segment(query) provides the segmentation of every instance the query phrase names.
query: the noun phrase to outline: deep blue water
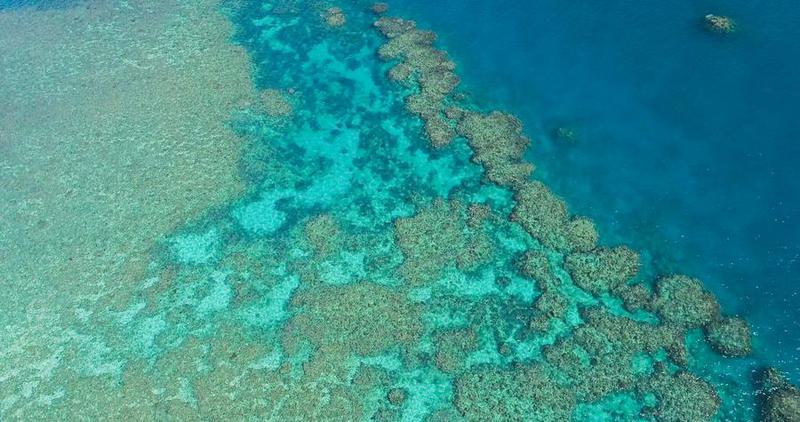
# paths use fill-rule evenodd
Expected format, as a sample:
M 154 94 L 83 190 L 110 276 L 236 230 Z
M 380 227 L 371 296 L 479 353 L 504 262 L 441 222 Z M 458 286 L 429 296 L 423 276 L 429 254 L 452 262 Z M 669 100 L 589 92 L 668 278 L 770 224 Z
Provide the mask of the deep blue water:
M 726 309 L 746 315 L 757 331 L 760 353 L 800 380 L 800 244 L 800 179 L 796 165 L 800 154 L 800 120 L 796 115 L 800 101 L 800 4 L 793 0 L 761 1 L 636 1 L 624 0 L 569 2 L 554 0 L 441 0 L 437 2 L 410 0 L 393 4 L 394 13 L 412 17 L 440 34 L 441 43 L 459 64 L 464 83 L 483 100 L 521 116 L 535 142 L 532 157 L 538 166 L 537 176 L 550 184 L 578 212 L 594 218 L 607 241 L 627 243 L 656 255 L 657 272 L 685 272 L 702 278 L 719 296 Z M 738 33 L 725 37 L 705 33 L 700 20 L 706 13 L 727 14 L 738 22 Z M 549 138 L 552 128 L 563 125 L 574 127 L 579 139 L 571 143 Z

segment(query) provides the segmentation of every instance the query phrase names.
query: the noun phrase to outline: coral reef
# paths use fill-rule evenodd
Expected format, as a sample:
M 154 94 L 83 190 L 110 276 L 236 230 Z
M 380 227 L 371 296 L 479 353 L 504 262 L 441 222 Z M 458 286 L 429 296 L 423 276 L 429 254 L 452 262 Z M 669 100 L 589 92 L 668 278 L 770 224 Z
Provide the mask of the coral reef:
M 457 132 L 468 140 L 473 152 L 472 161 L 485 167 L 487 179 L 502 186 L 518 187 L 525 182 L 533 171 L 533 165 L 523 161 L 522 156 L 531 141 L 522 134 L 522 123 L 515 117 L 505 113 L 495 112 L 486 115 L 467 111 L 457 123 Z
M 265 89 L 260 93 L 261 105 L 268 116 L 276 117 L 285 117 L 291 115 L 293 112 L 293 108 L 290 102 L 286 98 L 281 90 L 273 89 Z
M 767 368 L 762 373 L 759 380 L 760 388 L 760 393 L 763 397 L 763 402 L 761 406 L 762 415 L 762 422 L 781 422 L 796 421 L 800 420 L 800 389 L 790 383 L 786 377 L 774 368 Z
M 373 4 L 370 8 L 374 14 L 382 14 L 387 12 L 389 7 L 387 3 L 382 2 L 378 2 Z
M 304 232 L 306 239 L 311 246 L 314 252 L 318 257 L 323 258 L 328 256 L 339 248 L 341 243 L 341 230 L 335 219 L 330 214 L 323 214 L 309 220 L 304 227 Z
M 292 310 L 296 312 L 284 329 L 282 343 L 287 353 L 291 355 L 301 352 L 304 344 L 309 343 L 314 346 L 315 352 L 310 361 L 304 365 L 304 373 L 313 379 L 327 374 L 344 374 L 342 365 L 353 355 L 368 356 L 378 354 L 394 346 L 408 347 L 416 342 L 422 334 L 421 307 L 410 302 L 403 294 L 393 289 L 368 282 L 359 282 L 354 284 L 331 286 L 318 286 L 298 293 L 292 300 Z
M 689 328 L 696 327 L 703 327 L 720 318 L 720 307 L 715 297 L 703 287 L 702 283 L 697 279 L 681 275 L 676 275 L 662 278 L 656 284 L 656 294 L 653 305 L 663 320 L 668 323 Z
M 639 283 L 641 284 L 628 285 L 618 288 L 615 292 L 623 301 L 624 307 L 630 312 L 642 310 L 650 311 L 652 307 L 652 299 L 653 295 L 651 290 L 646 285 Z
M 478 341 L 477 336 L 474 330 L 469 328 L 447 330 L 437 333 L 435 337 L 436 352 L 434 358 L 435 365 L 442 371 L 447 373 L 456 374 L 463 372 L 466 368 L 466 359 L 469 353 L 478 349 Z
M 332 28 L 337 28 L 343 26 L 346 22 L 346 17 L 341 8 L 337 7 L 330 7 L 325 10 L 323 15 L 323 19 L 328 26 Z
M 548 374 L 540 366 L 520 366 L 506 369 L 483 368 L 468 372 L 456 380 L 456 395 L 455 404 L 460 413 L 468 420 L 521 420 L 548 421 L 569 420 L 575 405 L 575 398 L 570 390 L 559 386 L 551 380 Z
M 720 15 L 708 14 L 704 16 L 704 24 L 707 30 L 716 33 L 723 34 L 727 34 L 732 33 L 736 31 L 736 24 L 734 20 L 729 17 Z
M 437 279 L 443 268 L 451 263 L 456 263 L 459 269 L 467 271 L 473 270 L 490 259 L 494 249 L 489 238 L 480 232 L 475 233 L 466 226 L 467 218 L 463 203 L 457 200 L 446 201 L 437 197 L 430 206 L 422 209 L 414 216 L 395 220 L 394 224 L 396 240 L 406 259 L 399 270 L 405 280 L 413 285 L 417 285 Z
M 587 218 L 581 217 L 575 217 L 570 220 L 567 227 L 567 240 L 573 251 L 582 252 L 587 252 L 592 250 L 597 246 L 599 235 L 593 222 Z
M 442 115 L 445 99 L 456 87 L 460 81 L 454 72 L 455 64 L 447 58 L 447 54 L 432 47 L 436 37 L 434 32 L 418 30 L 414 22 L 396 18 L 381 17 L 374 25 L 389 39 L 379 50 L 379 56 L 384 60 L 402 60 L 390 72 L 389 78 L 396 81 L 406 81 L 414 74 L 420 91 L 406 98 L 406 108 L 411 112 L 418 115 L 425 123 L 425 129 L 431 144 L 434 148 L 442 148 L 450 144 L 455 135 L 455 131 Z
M 576 285 L 594 294 L 600 294 L 614 291 L 624 286 L 626 282 L 637 275 L 640 267 L 640 259 L 638 254 L 625 246 L 621 246 L 613 248 L 600 247 L 591 252 L 570 254 L 566 258 L 564 266 L 571 276 Z
M 652 355 L 664 349 L 677 364 L 685 365 L 687 354 L 681 331 L 672 327 L 652 325 L 613 315 L 603 308 L 592 308 L 581 312 L 585 323 L 576 328 L 573 336 L 562 339 L 553 345 L 545 348 L 544 353 L 547 362 L 558 372 L 566 376 L 579 401 L 595 401 L 615 392 L 627 390 L 635 386 L 639 378 L 634 369 L 634 360 L 641 354 Z
M 653 393 L 658 401 L 657 406 L 650 412 L 657 420 L 667 422 L 704 421 L 712 420 L 720 408 L 720 398 L 712 386 L 688 372 L 681 371 L 673 375 L 668 375 L 663 370 L 638 387 L 640 393 L 649 392 Z
M 715 321 L 705 327 L 705 335 L 707 340 L 716 351 L 726 356 L 733 357 L 739 357 L 749 355 L 752 349 L 751 334 L 751 329 L 748 323 L 744 319 L 737 317 L 724 317 Z
M 540 182 L 536 181 L 531 181 L 523 184 L 516 190 L 514 198 L 516 203 L 511 216 L 511 220 L 521 225 L 523 229 L 545 246 L 560 251 L 567 251 L 569 247 L 567 235 L 568 214 L 565 203 Z

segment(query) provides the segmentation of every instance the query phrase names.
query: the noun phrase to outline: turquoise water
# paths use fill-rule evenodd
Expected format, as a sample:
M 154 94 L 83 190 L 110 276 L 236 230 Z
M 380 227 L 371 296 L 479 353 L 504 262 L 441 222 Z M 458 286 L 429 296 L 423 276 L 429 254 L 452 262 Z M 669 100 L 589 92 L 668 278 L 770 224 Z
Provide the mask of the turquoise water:
M 111 133 L 131 150 L 99 146 L 102 155 L 76 141 L 78 152 L 91 154 L 92 181 L 135 197 L 107 175 L 131 171 L 135 192 L 150 192 L 127 220 L 78 226 L 78 246 L 48 249 L 43 244 L 59 244 L 60 227 L 48 226 L 48 213 L 61 208 L 70 222 L 105 213 L 104 203 L 125 208 L 126 202 L 97 199 L 83 203 L 71 193 L 48 209 L 49 185 L 28 191 L 17 174 L 65 172 L 56 155 L 36 173 L 19 154 L 4 160 L 0 180 L 8 183 L 2 217 L 27 218 L 29 207 L 42 207 L 31 227 L 47 227 L 41 237 L 4 225 L 1 240 L 12 247 L 3 260 L 8 301 L 3 306 L 0 375 L 0 417 L 17 420 L 64 418 L 343 420 L 761 420 L 791 420 L 800 407 L 800 392 L 767 366 L 795 374 L 791 340 L 771 342 L 764 320 L 788 318 L 779 308 L 751 311 L 741 291 L 689 248 L 670 237 L 672 230 L 694 232 L 688 207 L 651 207 L 659 201 L 690 201 L 696 190 L 662 190 L 675 180 L 636 176 L 676 145 L 654 136 L 647 153 L 630 154 L 631 140 L 611 130 L 660 132 L 626 112 L 627 126 L 592 104 L 625 84 L 555 94 L 573 79 L 594 87 L 579 69 L 570 78 L 556 72 L 557 58 L 535 76 L 534 55 L 513 54 L 533 32 L 505 23 L 521 17 L 549 21 L 545 13 L 496 6 L 480 29 L 497 37 L 462 33 L 461 22 L 481 9 L 475 1 L 460 7 L 409 2 L 392 6 L 389 15 L 420 19 L 420 28 L 444 33 L 441 43 L 401 19 L 382 18 L 363 1 L 330 5 L 290 1 L 203 3 L 203 13 L 192 14 L 193 4 L 176 0 L 155 13 L 138 4 L 114 3 L 112 9 L 77 13 L 76 22 L 99 15 L 130 22 L 181 10 L 163 24 L 165 39 L 111 38 L 104 51 L 135 39 L 143 48 L 120 56 L 136 70 L 156 63 L 191 62 L 186 74 L 170 67 L 146 86 L 142 110 L 133 102 L 120 121 L 151 111 L 188 110 L 174 120 L 155 114 L 152 132 L 178 141 L 164 153 L 122 124 Z M 156 231 L 147 228 L 174 215 L 169 200 L 182 204 L 184 192 L 216 192 Z M 32 131 L 16 114 L 1 145 L 9 150 Z M 198 146 L 222 138 L 215 118 L 235 137 L 221 152 Z M 549 139 L 552 125 L 575 127 L 577 140 Z M 636 90 L 629 86 L 615 110 L 638 109 Z M 545 38 L 530 43 L 557 52 L 564 41 Z M 691 168 L 695 154 L 683 151 L 671 161 Z M 252 68 L 235 51 L 220 53 L 231 42 L 241 46 Z M 204 83 L 168 90 L 169 84 L 203 78 Z M 708 35 L 688 24 L 679 28 L 702 40 Z M 108 261 L 88 259 L 105 251 L 114 251 Z M 60 255 L 70 254 L 66 264 L 47 266 Z M 26 93 L 7 83 L 6 90 L 24 99 Z M 14 15 L 20 22 L 40 16 Z M 118 153 L 135 158 L 117 163 Z M 753 297 L 771 301 L 769 291 Z M 717 255 L 734 254 L 735 244 Z M 174 47 L 159 55 L 164 42 Z M 697 195 L 712 204 L 714 195 Z

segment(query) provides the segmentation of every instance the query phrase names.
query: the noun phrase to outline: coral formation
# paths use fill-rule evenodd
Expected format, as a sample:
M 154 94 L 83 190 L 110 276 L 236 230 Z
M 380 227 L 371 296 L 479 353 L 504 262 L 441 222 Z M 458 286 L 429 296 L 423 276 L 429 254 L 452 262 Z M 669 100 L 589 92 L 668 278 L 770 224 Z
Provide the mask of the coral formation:
M 346 17 L 344 13 L 341 8 L 337 7 L 330 7 L 325 10 L 323 16 L 324 20 L 327 25 L 332 28 L 342 27 L 346 22 Z
M 751 330 L 749 325 L 744 319 L 737 317 L 724 317 L 714 321 L 705 327 L 705 335 L 707 340 L 716 351 L 726 356 L 735 357 L 745 356 L 750 354 L 752 349 L 751 340 Z
M 710 31 L 715 33 L 726 34 L 732 33 L 736 31 L 736 24 L 734 20 L 729 17 L 720 15 L 708 14 L 704 16 L 704 23 L 706 28 Z
M 485 167 L 487 179 L 500 185 L 514 187 L 519 186 L 528 179 L 533 170 L 533 165 L 524 161 L 521 157 L 531 141 L 522 134 L 522 123 L 515 117 L 504 113 L 494 112 L 487 115 L 467 111 L 457 123 L 457 132 L 468 140 L 473 152 L 472 161 Z
M 667 422 L 704 421 L 712 420 L 720 408 L 720 398 L 712 386 L 692 374 L 685 371 L 681 371 L 673 375 L 661 371 L 638 387 L 640 393 L 649 392 L 653 393 L 658 401 L 657 406 L 650 411 L 657 420 Z
M 436 352 L 434 358 L 435 365 L 442 371 L 447 373 L 456 374 L 463 372 L 466 368 L 466 359 L 469 353 L 478 349 L 478 341 L 477 336 L 474 330 L 470 328 L 461 328 L 459 329 L 450 329 L 437 333 L 435 337 Z
M 405 401 L 407 397 L 405 389 L 399 388 L 394 388 L 389 391 L 387 397 L 388 401 L 393 405 L 398 406 L 402 405 Z
M 720 307 L 715 297 L 705 289 L 699 280 L 682 275 L 674 275 L 661 278 L 656 284 L 656 296 L 654 300 L 654 307 L 665 322 L 689 328 L 696 327 L 703 327 L 720 318 Z
M 581 312 L 585 323 L 576 328 L 573 336 L 565 338 L 544 350 L 545 360 L 560 373 L 566 375 L 579 401 L 594 401 L 614 392 L 627 390 L 635 386 L 638 381 L 638 376 L 634 369 L 634 359 L 641 354 L 653 355 L 664 349 L 677 364 L 685 365 L 687 354 L 681 331 L 672 327 L 652 325 L 613 315 L 603 308 L 592 308 Z
M 521 225 L 523 229 L 545 246 L 563 252 L 569 249 L 567 228 L 568 214 L 565 203 L 540 182 L 536 181 L 531 181 L 520 185 L 516 191 L 514 198 L 516 202 L 511 216 L 511 220 Z
M 370 9 L 375 13 L 378 14 L 382 14 L 387 12 L 389 7 L 387 3 L 381 2 L 377 2 L 372 5 Z
M 304 227 L 304 232 L 306 239 L 318 257 L 322 258 L 326 257 L 339 248 L 341 241 L 340 237 L 341 233 L 341 229 L 335 219 L 330 214 L 323 214 L 309 220 Z
M 763 422 L 779 422 L 796 421 L 800 420 L 800 389 L 790 383 L 786 377 L 774 368 L 767 368 L 762 373 L 759 380 L 760 388 L 760 393 L 763 397 L 763 402 L 761 406 Z
M 587 252 L 592 250 L 597 246 L 599 235 L 593 222 L 587 218 L 581 217 L 575 217 L 570 220 L 567 227 L 567 241 L 573 251 L 582 252 Z
M 539 366 L 520 366 L 507 369 L 479 368 L 463 375 L 456 380 L 456 395 L 455 404 L 460 413 L 468 420 L 523 420 L 548 421 L 569 420 L 575 405 L 575 398 L 568 388 L 561 387 L 552 381 L 549 375 Z
M 397 243 L 406 258 L 399 271 L 407 282 L 416 285 L 435 280 L 447 264 L 455 262 L 460 269 L 467 271 L 475 269 L 483 263 L 487 262 L 492 255 L 493 247 L 488 237 L 480 232 L 475 233 L 466 226 L 467 215 L 462 203 L 457 200 L 446 201 L 438 197 L 431 205 L 422 209 L 414 216 L 395 220 L 394 224 Z
M 291 115 L 293 111 L 293 107 L 286 98 L 281 90 L 273 89 L 265 89 L 260 93 L 261 104 L 267 115 L 274 117 L 285 117 Z
M 330 358 L 324 354 L 334 355 L 338 358 L 347 358 L 352 353 L 359 355 L 373 355 L 395 345 L 411 345 L 421 336 L 420 307 L 411 303 L 402 293 L 393 289 L 368 282 L 359 282 L 354 284 L 335 286 L 318 286 L 298 293 L 292 300 L 292 307 L 298 311 L 287 325 L 284 334 L 284 346 L 289 353 L 296 352 L 304 341 L 308 341 L 320 349 L 320 357 Z
M 600 294 L 613 291 L 624 286 L 626 282 L 637 275 L 640 267 L 640 259 L 638 254 L 625 246 L 612 248 L 601 247 L 587 253 L 574 253 L 567 256 L 564 265 L 575 283 L 581 288 L 594 294 Z
M 381 17 L 374 25 L 389 39 L 379 50 L 379 56 L 384 60 L 402 60 L 390 72 L 390 79 L 398 81 L 407 81 L 413 73 L 420 91 L 406 98 L 406 108 L 411 112 L 418 115 L 425 123 L 425 129 L 431 144 L 434 148 L 442 148 L 450 144 L 455 135 L 455 131 L 449 122 L 442 115 L 445 99 L 456 87 L 460 81 L 454 72 L 455 64 L 447 58 L 447 54 L 432 47 L 437 36 L 432 32 L 419 30 L 414 22 L 396 18 Z

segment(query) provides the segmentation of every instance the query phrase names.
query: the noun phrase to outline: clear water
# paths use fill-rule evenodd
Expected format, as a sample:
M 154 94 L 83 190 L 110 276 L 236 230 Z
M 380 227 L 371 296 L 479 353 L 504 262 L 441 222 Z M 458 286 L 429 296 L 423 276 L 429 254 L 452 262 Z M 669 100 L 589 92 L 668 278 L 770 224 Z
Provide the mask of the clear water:
M 661 2 L 649 1 L 564 2 L 560 1 L 445 1 L 433 3 L 411 0 L 394 7 L 434 28 L 461 66 L 461 73 L 472 91 L 486 101 L 522 116 L 536 143 L 530 154 L 539 167 L 538 176 L 547 181 L 575 210 L 596 220 L 605 236 L 658 254 L 658 267 L 667 272 L 682 271 L 701 277 L 731 311 L 743 314 L 752 322 L 769 358 L 777 362 L 797 380 L 800 375 L 800 316 L 798 279 L 800 224 L 800 174 L 795 163 L 800 154 L 800 122 L 794 115 L 800 103 L 800 45 L 800 18 L 796 2 L 706 1 Z M 707 13 L 726 14 L 736 19 L 740 28 L 733 37 L 709 36 L 700 19 Z M 570 126 L 578 133 L 577 143 L 552 140 L 553 127 Z
M 609 284 L 627 270 L 621 266 L 581 278 L 571 259 L 600 259 L 603 249 L 566 252 L 534 235 L 512 215 L 523 188 L 492 183 L 473 159 L 477 135 L 465 131 L 444 149 L 431 148 L 422 120 L 406 110 L 405 99 L 420 87 L 393 83 L 385 76 L 394 63 L 380 60 L 377 53 L 386 39 L 372 24 L 378 18 L 363 1 L 329 5 L 298 1 L 223 3 L 173 1 L 153 6 L 124 2 L 35 10 L 17 5 L 0 13 L 20 34 L 6 33 L 1 94 L 9 99 L 1 138 L 3 195 L 0 266 L 5 294 L 0 319 L 0 418 L 21 420 L 63 418 L 346 420 L 568 420 L 756 420 L 766 402 L 754 380 L 761 368 L 772 365 L 797 378 L 796 287 L 792 285 L 796 254 L 798 185 L 792 175 L 794 94 L 792 5 L 728 6 L 742 29 L 728 38 L 707 35 L 697 19 L 709 11 L 697 6 L 604 3 L 603 8 L 553 2 L 402 2 L 391 10 L 443 35 L 436 47 L 449 51 L 465 81 L 445 102 L 480 114 L 499 109 L 518 115 L 535 144 L 525 155 L 538 166 L 533 175 L 566 199 L 572 213 L 595 219 L 603 245 L 628 244 L 641 252 L 642 270 L 627 283 L 653 287 L 659 276 L 679 272 L 702 278 L 719 299 L 724 315 L 744 315 L 756 329 L 750 356 L 728 359 L 710 347 L 697 323 L 685 327 L 669 319 L 670 310 L 706 302 L 664 294 L 636 312 L 621 303 L 620 290 L 592 292 L 591 283 Z M 556 126 L 574 127 L 577 140 L 551 139 Z M 519 263 L 527 251 L 545 267 L 525 272 Z M 534 197 L 533 206 L 549 207 L 547 197 Z M 88 30 L 63 32 L 70 21 Z M 687 354 L 683 360 L 673 346 L 685 343 Z M 798 390 L 784 387 L 796 405 Z M 558 211 L 548 207 L 542 226 Z

